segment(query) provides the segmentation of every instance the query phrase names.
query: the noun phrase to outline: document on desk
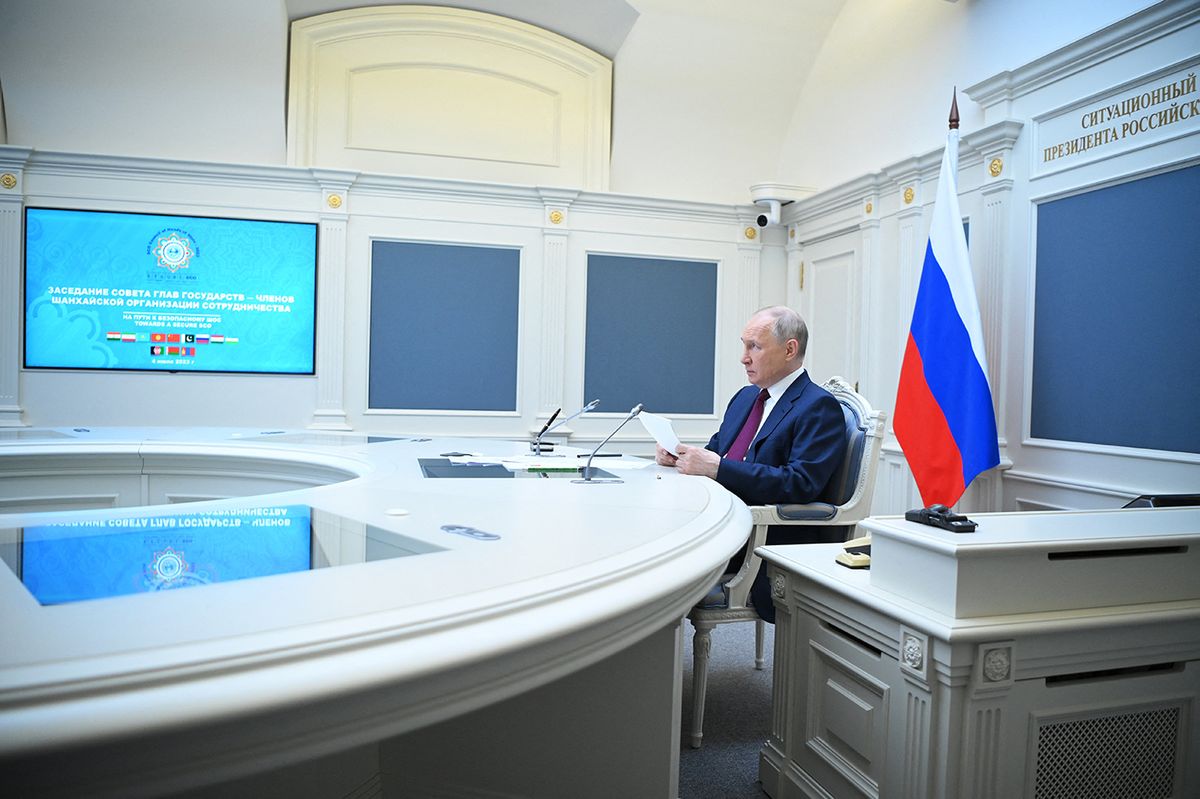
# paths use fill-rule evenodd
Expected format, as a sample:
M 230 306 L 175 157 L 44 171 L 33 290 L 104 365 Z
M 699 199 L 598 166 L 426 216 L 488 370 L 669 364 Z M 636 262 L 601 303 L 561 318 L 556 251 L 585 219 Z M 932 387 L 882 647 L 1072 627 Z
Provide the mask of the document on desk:
M 589 453 L 585 452 L 572 455 L 545 455 L 491 456 L 464 454 L 448 457 L 451 463 L 457 465 L 500 465 L 512 471 L 526 471 L 574 472 L 584 466 Z M 597 457 L 593 464 L 594 468 L 615 469 L 640 469 L 653 465 L 654 461 L 640 458 L 620 456 L 618 452 Z
M 677 452 L 680 442 L 669 419 L 643 410 L 637 417 L 641 422 L 646 430 L 663 449 L 673 454 Z

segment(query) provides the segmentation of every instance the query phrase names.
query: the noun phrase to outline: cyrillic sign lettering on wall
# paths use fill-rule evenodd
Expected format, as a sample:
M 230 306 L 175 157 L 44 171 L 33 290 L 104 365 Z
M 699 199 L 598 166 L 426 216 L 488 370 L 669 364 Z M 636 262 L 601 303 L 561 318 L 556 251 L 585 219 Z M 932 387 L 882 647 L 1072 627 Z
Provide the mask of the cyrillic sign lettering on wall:
M 1072 167 L 1200 130 L 1200 93 L 1197 89 L 1198 61 L 1125 86 L 1104 95 L 1098 96 L 1034 119 L 1033 173 L 1037 175 Z

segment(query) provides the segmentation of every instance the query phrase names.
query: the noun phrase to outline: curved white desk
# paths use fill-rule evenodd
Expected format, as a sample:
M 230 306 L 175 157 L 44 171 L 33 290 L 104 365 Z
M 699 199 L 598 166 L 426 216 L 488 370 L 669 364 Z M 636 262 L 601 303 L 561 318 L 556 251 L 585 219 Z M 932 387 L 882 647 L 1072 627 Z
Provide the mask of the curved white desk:
M 656 466 L 621 472 L 626 483 L 581 485 L 564 479 L 432 479 L 422 476 L 417 460 L 453 451 L 501 455 L 528 452 L 525 442 L 400 438 L 372 442 L 358 434 L 163 429 L 0 432 L 0 484 L 7 498 L 61 493 L 64 474 L 102 494 L 104 481 L 116 472 L 145 486 L 159 474 L 203 484 L 214 471 L 254 463 L 241 479 L 292 469 L 303 479 L 359 474 L 343 482 L 264 495 L 167 506 L 0 516 L 10 544 L 27 527 L 49 522 L 304 505 L 323 518 L 340 518 L 350 538 L 368 526 L 406 536 L 432 553 L 174 590 L 41 605 L 10 567 L 0 567 L 4 646 L 0 647 L 0 782 L 17 795 L 149 795 L 213 786 L 224 795 L 257 794 L 266 783 L 293 795 L 411 795 L 430 790 L 492 790 L 503 796 L 675 796 L 677 779 L 680 619 L 709 586 L 751 526 L 745 505 L 710 480 L 683 477 Z M 488 541 L 445 532 L 444 524 L 469 526 L 498 536 Z M 579 450 L 559 448 L 571 463 Z

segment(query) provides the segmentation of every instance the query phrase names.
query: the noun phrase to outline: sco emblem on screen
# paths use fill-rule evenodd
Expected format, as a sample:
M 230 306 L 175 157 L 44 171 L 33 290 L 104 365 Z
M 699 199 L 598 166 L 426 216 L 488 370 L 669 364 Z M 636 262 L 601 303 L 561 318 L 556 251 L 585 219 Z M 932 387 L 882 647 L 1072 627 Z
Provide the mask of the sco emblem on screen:
M 188 268 L 190 260 L 196 255 L 197 251 L 194 240 L 186 231 L 175 229 L 168 229 L 159 232 L 153 240 L 149 249 L 151 254 L 155 256 L 158 267 L 168 269 L 171 273 Z

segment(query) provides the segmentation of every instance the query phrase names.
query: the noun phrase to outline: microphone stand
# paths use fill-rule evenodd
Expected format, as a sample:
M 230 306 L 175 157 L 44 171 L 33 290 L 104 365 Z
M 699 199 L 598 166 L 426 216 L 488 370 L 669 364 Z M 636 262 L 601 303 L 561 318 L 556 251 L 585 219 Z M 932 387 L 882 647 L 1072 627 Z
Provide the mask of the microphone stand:
M 530 446 L 535 455 L 541 455 L 542 437 L 581 415 L 592 410 L 599 404 L 599 400 L 595 399 L 576 412 L 565 418 L 550 426 L 558 412 L 549 419 L 547 423 L 531 443 Z
M 571 480 L 575 483 L 620 483 L 625 482 L 619 478 L 593 479 L 591 472 L 591 464 L 598 451 L 627 423 L 638 415 L 643 409 L 643 405 L 639 402 L 622 421 L 590 454 L 586 465 L 582 468 L 583 478 Z
M 561 406 L 552 414 L 536 436 L 532 447 L 535 454 L 540 456 L 542 454 L 541 447 L 541 443 L 542 437 L 561 412 Z

